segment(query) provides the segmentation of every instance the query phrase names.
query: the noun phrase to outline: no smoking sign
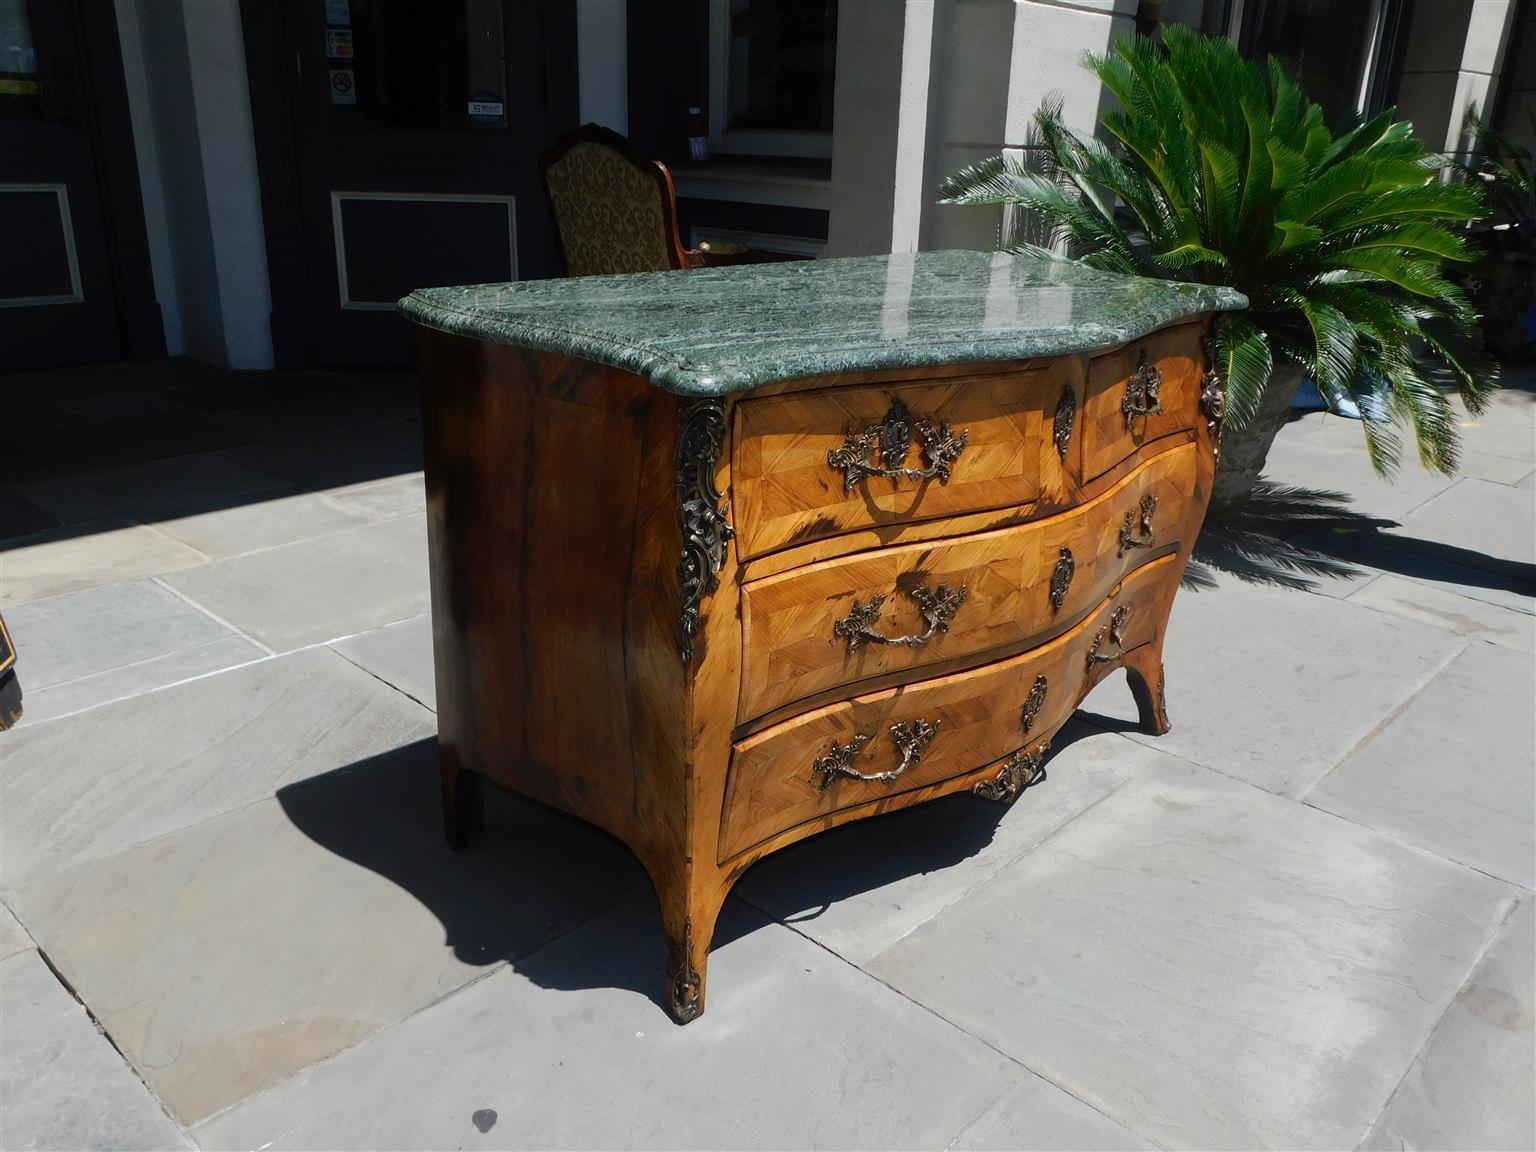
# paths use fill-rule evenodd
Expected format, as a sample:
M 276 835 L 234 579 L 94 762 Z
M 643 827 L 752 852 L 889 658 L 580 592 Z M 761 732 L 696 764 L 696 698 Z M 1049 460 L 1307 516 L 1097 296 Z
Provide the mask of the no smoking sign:
M 330 69 L 329 74 L 330 102 L 334 105 L 355 105 L 357 101 L 355 87 L 355 77 L 352 69 Z

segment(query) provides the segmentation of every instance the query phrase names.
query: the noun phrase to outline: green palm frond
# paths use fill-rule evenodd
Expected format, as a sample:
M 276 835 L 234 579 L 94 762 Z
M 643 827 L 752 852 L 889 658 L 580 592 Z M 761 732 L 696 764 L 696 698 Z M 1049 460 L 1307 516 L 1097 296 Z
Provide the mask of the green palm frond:
M 1161 46 L 1143 37 L 1120 37 L 1107 54 L 1083 58 L 1117 105 L 1100 119 L 1105 142 L 1068 129 L 1058 101 L 1042 107 L 1032 132 L 1045 159 L 1042 172 L 1027 172 L 998 158 L 972 166 L 946 180 L 940 193 L 950 204 L 1023 204 L 1052 222 L 1054 241 L 1091 266 L 1136 274 L 1235 287 L 1251 301 L 1245 314 L 1224 316 L 1217 333 L 1217 357 L 1228 386 L 1228 421 L 1238 427 L 1255 415 L 1277 358 L 1300 363 L 1328 396 L 1373 396 L 1384 379 L 1386 399 L 1365 404 L 1364 436 L 1374 466 L 1389 473 L 1401 456 L 1397 428 L 1410 430 L 1423 463 L 1443 471 L 1456 464 L 1458 427 L 1445 393 L 1418 366 L 1421 351 L 1442 362 L 1469 411 L 1479 411 L 1497 384 L 1496 371 L 1473 347 L 1474 310 L 1444 271 L 1476 258 L 1464 228 L 1486 213 L 1485 194 L 1473 183 L 1442 180 L 1443 162 L 1391 110 L 1333 131 L 1279 61 L 1247 62 L 1227 40 L 1171 25 Z M 1522 192 L 1536 179 L 1529 157 L 1485 139 L 1489 156 L 1508 165 Z

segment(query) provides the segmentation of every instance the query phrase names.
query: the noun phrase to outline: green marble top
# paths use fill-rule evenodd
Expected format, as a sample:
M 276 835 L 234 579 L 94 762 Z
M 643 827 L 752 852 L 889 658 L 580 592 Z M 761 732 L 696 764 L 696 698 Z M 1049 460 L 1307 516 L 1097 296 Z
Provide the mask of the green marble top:
M 626 276 L 591 277 L 417 290 L 399 303 L 404 313 L 423 325 L 480 339 L 577 356 L 644 374 L 657 386 L 682 395 L 715 396 L 778 381 L 832 373 L 1051 356 L 1113 346 L 1202 312 L 1242 308 L 1247 300 L 1233 289 L 1119 276 L 1070 262 L 969 251 L 924 253 L 697 269 Z

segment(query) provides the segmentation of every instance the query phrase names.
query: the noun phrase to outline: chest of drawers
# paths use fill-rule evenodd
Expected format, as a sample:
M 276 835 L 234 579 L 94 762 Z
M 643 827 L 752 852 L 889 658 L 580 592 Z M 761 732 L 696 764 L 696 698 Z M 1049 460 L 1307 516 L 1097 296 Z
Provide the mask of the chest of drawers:
M 1242 305 L 1236 293 L 1108 276 L 1072 265 L 957 252 L 415 292 L 401 307 L 423 326 L 421 356 L 439 732 L 446 834 L 457 844 L 477 825 L 477 786 L 485 778 L 598 825 L 631 846 L 654 882 L 668 943 L 666 1001 L 680 1022 L 703 1012 L 708 947 L 721 904 L 736 878 L 763 855 L 833 826 L 962 791 L 1009 803 L 1038 778 L 1052 737 L 1096 681 L 1123 667 L 1148 731 L 1166 731 L 1161 652 L 1170 605 L 1204 515 L 1215 463 L 1222 393 L 1203 346 L 1215 310 Z

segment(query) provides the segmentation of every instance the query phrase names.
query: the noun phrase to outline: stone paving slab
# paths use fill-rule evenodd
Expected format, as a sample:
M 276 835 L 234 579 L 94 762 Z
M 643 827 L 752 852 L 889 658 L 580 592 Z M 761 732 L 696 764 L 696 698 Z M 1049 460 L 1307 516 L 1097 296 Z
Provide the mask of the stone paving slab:
M 770 924 L 735 901 L 727 906 L 710 960 L 709 1011 L 686 1027 L 675 1026 L 651 997 L 662 987 L 665 950 L 654 900 L 643 895 L 462 992 L 202 1124 L 195 1134 L 204 1148 L 774 1148 L 941 1148 L 1025 1074 L 1017 1065 L 786 928 Z
M 29 601 L 145 576 L 171 572 L 207 563 L 208 558 L 194 549 L 150 527 L 114 521 L 58 529 L 13 541 L 0 555 L 0 610 Z
M 1155 764 L 1162 754 L 1075 720 L 1058 737 L 1043 780 L 1026 790 L 1011 808 L 965 794 L 831 831 L 759 862 L 737 885 L 738 896 L 854 963 L 863 964 L 979 886 L 1061 826 Z
M 1465 565 L 1513 575 L 1529 583 L 1536 583 L 1536 495 L 1514 487 L 1476 479 L 1465 479 L 1404 516 L 1400 526 L 1383 530 L 1397 546 L 1427 552 Z
M 1350 498 L 1343 506 L 1353 514 L 1397 520 L 1457 482 L 1457 478 L 1431 472 L 1409 459 L 1389 481 L 1382 478 L 1373 470 L 1362 442 L 1349 444 L 1322 442 L 1317 438 L 1280 436 L 1274 444 L 1263 471 L 1266 479 L 1311 491 L 1346 492 Z
M 1536 664 L 1529 654 L 1478 642 L 1461 654 L 1371 740 L 1345 760 L 1304 797 L 1307 803 L 1528 888 L 1536 888 L 1536 710 Z
M 387 478 L 422 470 L 422 431 L 419 426 L 403 421 L 378 424 L 351 430 L 340 436 L 332 433 L 274 441 L 231 451 L 230 457 L 258 471 L 278 477 L 306 490 L 327 489 Z
M 426 505 L 424 477 L 421 472 L 413 472 L 376 482 L 331 490 L 328 494 L 332 500 L 373 519 L 391 519 L 424 512 Z
M 14 900 L 18 915 L 176 1117 L 194 1123 L 430 1004 L 510 958 L 521 956 L 645 886 L 644 873 L 625 849 L 593 829 L 491 790 L 485 833 L 462 855 L 449 850 L 441 833 L 435 741 L 426 739 L 284 790 L 278 796 L 111 857 L 99 858 L 22 888 Z
M 437 707 L 431 617 L 424 615 L 332 643 L 332 648 L 357 665 L 434 711 Z
M 1350 596 L 1382 572 L 1431 586 L 1452 595 L 1478 600 L 1517 612 L 1536 613 L 1536 584 L 1515 573 L 1468 566 L 1404 545 L 1402 541 L 1386 533 L 1338 531 L 1334 532 L 1311 532 L 1296 538 L 1296 544 L 1360 567 L 1362 572 L 1344 594 Z
M 347 510 L 319 495 L 304 493 L 219 509 L 159 522 L 155 525 L 165 533 L 188 544 L 214 559 L 233 557 L 368 524 L 372 518 Z
M 145 579 L 100 587 L 23 604 L 6 614 L 6 622 L 25 670 L 28 711 L 36 692 L 88 676 L 139 663 L 236 636 L 231 630 L 151 580 Z
M 1009 1149 L 1019 1152 L 1134 1152 L 1157 1147 L 1041 1077 L 1030 1074 L 963 1131 L 948 1147 L 955 1150 Z
M 157 1150 L 189 1148 L 190 1144 L 106 1039 L 97 1031 L 84 1009 L 56 979 L 36 951 L 25 951 L 0 962 L 0 1016 L 5 1026 L 0 1038 L 0 1146 L 15 1152 L 25 1149 L 70 1149 Z
M 961 903 L 919 928 L 868 965 L 872 974 L 1020 1061 L 1093 1107 L 1164 1147 L 1353 1147 L 1360 1141 L 1463 982 L 1516 889 L 1301 805 L 1199 768 L 1160 766 L 1115 793 Z
M 58 526 L 57 518 L 45 512 L 9 488 L 0 488 L 0 540 L 34 534 Z
M 1404 1149 L 1474 1149 L 1522 1152 L 1536 1146 L 1536 1061 L 1533 1057 L 1532 1030 L 1536 1023 L 1536 903 L 1527 895 L 1507 920 L 1470 979 L 1456 997 L 1374 1127 L 1363 1148 L 1388 1152 Z
M 1432 625 L 1474 639 L 1480 639 L 1524 651 L 1536 651 L 1536 616 L 1448 591 L 1444 587 L 1389 574 L 1383 574 L 1349 596 L 1351 602 Z
M 280 786 L 342 767 L 435 735 L 435 720 L 428 711 L 325 648 L 267 660 L 33 726 L 23 726 L 4 735 L 4 772 L 0 774 L 0 884 L 10 891 L 83 861 L 99 858 L 272 795 Z
M 1223 575 L 1215 590 L 1183 592 L 1175 601 L 1165 647 L 1166 695 L 1173 731 L 1156 738 L 1135 731 L 1136 711 L 1119 672 L 1100 684 L 1081 707 L 1090 719 L 1127 728 L 1132 739 L 1284 795 L 1300 795 L 1325 775 L 1388 715 L 1412 696 L 1467 643 L 1459 636 L 1409 620 L 1362 610 L 1346 601 L 1251 584 Z
M 276 651 L 289 651 L 424 614 L 430 605 L 425 516 L 412 516 L 368 525 L 220 561 L 166 577 L 166 582 L 185 596 Z
M 19 923 L 6 905 L 0 903 L 0 961 L 20 952 L 35 948 L 35 944 L 27 932 Z
M 21 495 L 67 524 L 116 517 L 145 523 L 219 506 L 237 505 L 271 498 L 288 489 L 285 480 L 240 464 L 222 452 L 210 452 L 69 474 L 18 485 Z
M 104 704 L 126 699 L 213 673 L 224 671 L 263 659 L 270 655 L 266 650 L 241 637 L 231 635 L 226 637 L 133 664 L 107 670 L 37 691 L 23 678 L 25 711 L 20 723 L 27 726 L 67 716 Z

